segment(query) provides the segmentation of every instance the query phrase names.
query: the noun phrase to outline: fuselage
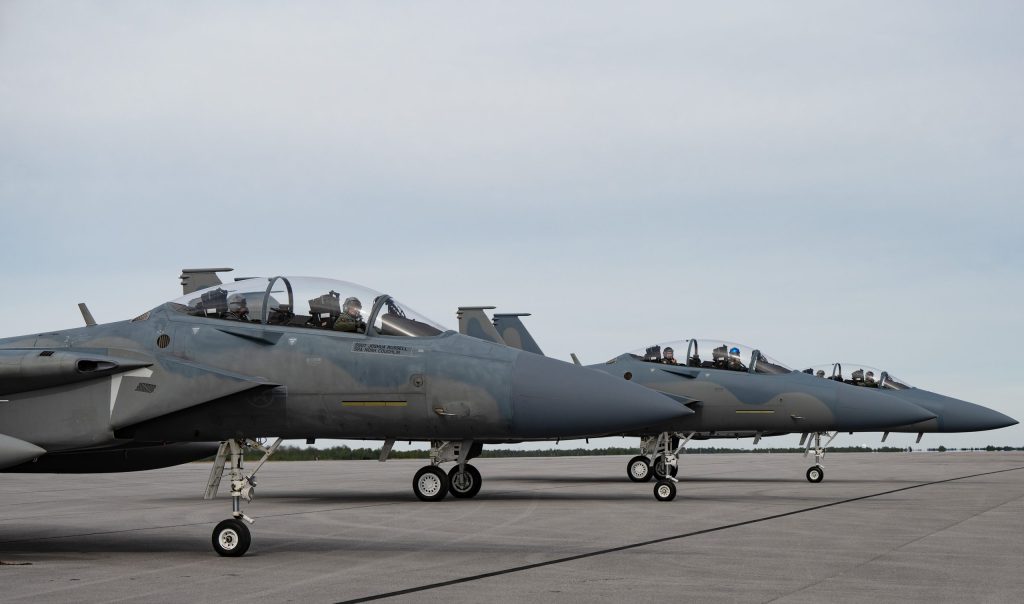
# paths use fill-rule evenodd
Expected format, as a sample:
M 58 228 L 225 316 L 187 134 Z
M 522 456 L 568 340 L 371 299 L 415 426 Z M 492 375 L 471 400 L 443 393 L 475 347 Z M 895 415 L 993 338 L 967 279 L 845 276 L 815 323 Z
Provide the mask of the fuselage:
M 520 440 L 594 436 L 634 429 L 692 413 L 677 402 L 612 378 L 598 379 L 582 368 L 449 332 L 419 337 L 400 337 L 234 321 L 188 315 L 167 304 L 129 321 L 0 340 L 0 352 L 13 362 L 45 362 L 57 352 L 129 363 L 139 368 L 94 379 L 4 394 L 0 409 L 0 432 L 51 451 L 100 448 L 127 442 L 202 442 L 247 437 L 443 440 L 451 439 Z M 644 399 L 638 410 L 632 403 L 638 395 Z
M 696 414 L 673 421 L 668 431 L 698 433 L 714 436 L 719 434 L 752 433 L 773 434 L 799 432 L 821 432 L 837 430 L 875 430 L 896 424 L 931 419 L 933 414 L 912 404 L 896 399 L 876 390 L 867 390 L 797 372 L 761 373 L 704 367 L 694 367 L 647 361 L 633 354 L 623 354 L 607 363 L 590 366 L 591 368 L 681 399 L 692 399 L 690 406 Z

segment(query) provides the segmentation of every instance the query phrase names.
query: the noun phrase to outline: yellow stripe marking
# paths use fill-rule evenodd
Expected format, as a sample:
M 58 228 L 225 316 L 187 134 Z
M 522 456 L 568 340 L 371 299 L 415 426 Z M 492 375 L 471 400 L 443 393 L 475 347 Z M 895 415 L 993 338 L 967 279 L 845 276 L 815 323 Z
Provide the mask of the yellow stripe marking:
M 407 407 L 408 403 L 404 401 L 344 401 L 341 403 L 343 407 Z

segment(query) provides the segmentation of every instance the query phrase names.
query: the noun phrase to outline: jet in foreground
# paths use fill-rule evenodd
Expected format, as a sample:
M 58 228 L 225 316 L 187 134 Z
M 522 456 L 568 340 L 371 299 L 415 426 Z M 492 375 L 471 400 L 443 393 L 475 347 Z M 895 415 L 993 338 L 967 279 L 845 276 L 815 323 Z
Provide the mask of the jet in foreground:
M 484 442 L 595 436 L 643 428 L 693 413 L 670 398 L 611 377 L 599 380 L 585 369 L 447 331 L 387 295 L 344 281 L 295 277 L 253 278 L 223 284 L 211 268 L 183 274 L 184 296 L 125 321 L 97 326 L 85 308 L 86 327 L 0 340 L 0 471 L 118 471 L 126 469 L 117 452 L 150 449 L 131 469 L 168 465 L 167 456 L 177 451 L 183 460 L 209 451 L 209 442 L 220 442 L 205 496 L 213 498 L 226 471 L 230 484 L 233 517 L 218 524 L 212 535 L 214 550 L 225 556 L 243 556 L 251 541 L 241 501 L 251 501 L 256 484 L 254 475 L 284 439 L 385 439 L 385 456 L 396 440 L 431 441 L 431 463 L 417 472 L 412 485 L 418 498 L 434 502 L 448 494 L 470 498 L 480 489 L 481 475 L 468 462 Z M 245 449 L 259 449 L 264 455 L 250 473 L 242 467 Z M 447 474 L 438 467 L 444 462 L 457 462 Z

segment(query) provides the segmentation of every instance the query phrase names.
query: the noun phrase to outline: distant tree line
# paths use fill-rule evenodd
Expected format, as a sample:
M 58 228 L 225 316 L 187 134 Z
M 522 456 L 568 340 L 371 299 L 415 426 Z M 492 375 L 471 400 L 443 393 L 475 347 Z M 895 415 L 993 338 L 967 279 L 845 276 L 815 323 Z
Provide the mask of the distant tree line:
M 273 457 L 274 461 L 351 460 L 376 460 L 380 457 L 381 448 L 352 448 L 343 445 L 324 449 L 311 447 L 282 446 Z M 480 458 L 511 458 L 536 457 L 635 455 L 638 450 L 634 447 L 607 447 L 595 449 L 586 448 L 525 450 L 513 449 L 484 449 Z M 797 447 L 765 448 L 750 449 L 715 447 L 687 447 L 681 454 L 749 454 L 802 453 L 805 449 Z M 881 447 L 875 448 L 856 446 L 828 448 L 829 453 L 897 453 L 910 451 L 905 447 Z M 960 451 L 1024 451 L 1024 447 L 997 447 L 989 445 L 983 448 L 947 448 L 943 446 L 926 449 L 933 452 Z M 427 450 L 393 451 L 389 455 L 389 459 L 424 459 L 430 457 Z M 246 460 L 255 461 L 262 455 L 258 452 L 251 451 L 246 454 Z

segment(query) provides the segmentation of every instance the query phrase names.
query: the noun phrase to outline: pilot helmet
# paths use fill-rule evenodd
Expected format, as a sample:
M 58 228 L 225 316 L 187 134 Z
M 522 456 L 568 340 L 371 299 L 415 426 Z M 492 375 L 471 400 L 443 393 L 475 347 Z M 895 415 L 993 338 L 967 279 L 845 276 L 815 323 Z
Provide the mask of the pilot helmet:
M 735 356 L 739 356 L 740 352 L 740 350 L 736 347 L 731 347 L 729 351 L 730 354 Z
M 672 347 L 664 347 L 663 352 L 667 357 L 670 353 L 674 355 L 674 351 Z
M 360 301 L 357 297 L 349 297 L 344 300 L 343 309 L 346 313 L 350 308 L 362 309 L 362 305 Z
M 227 303 L 229 311 L 234 312 L 241 312 L 242 310 L 246 310 L 247 304 L 246 298 L 241 294 L 236 293 L 230 295 L 227 299 Z

